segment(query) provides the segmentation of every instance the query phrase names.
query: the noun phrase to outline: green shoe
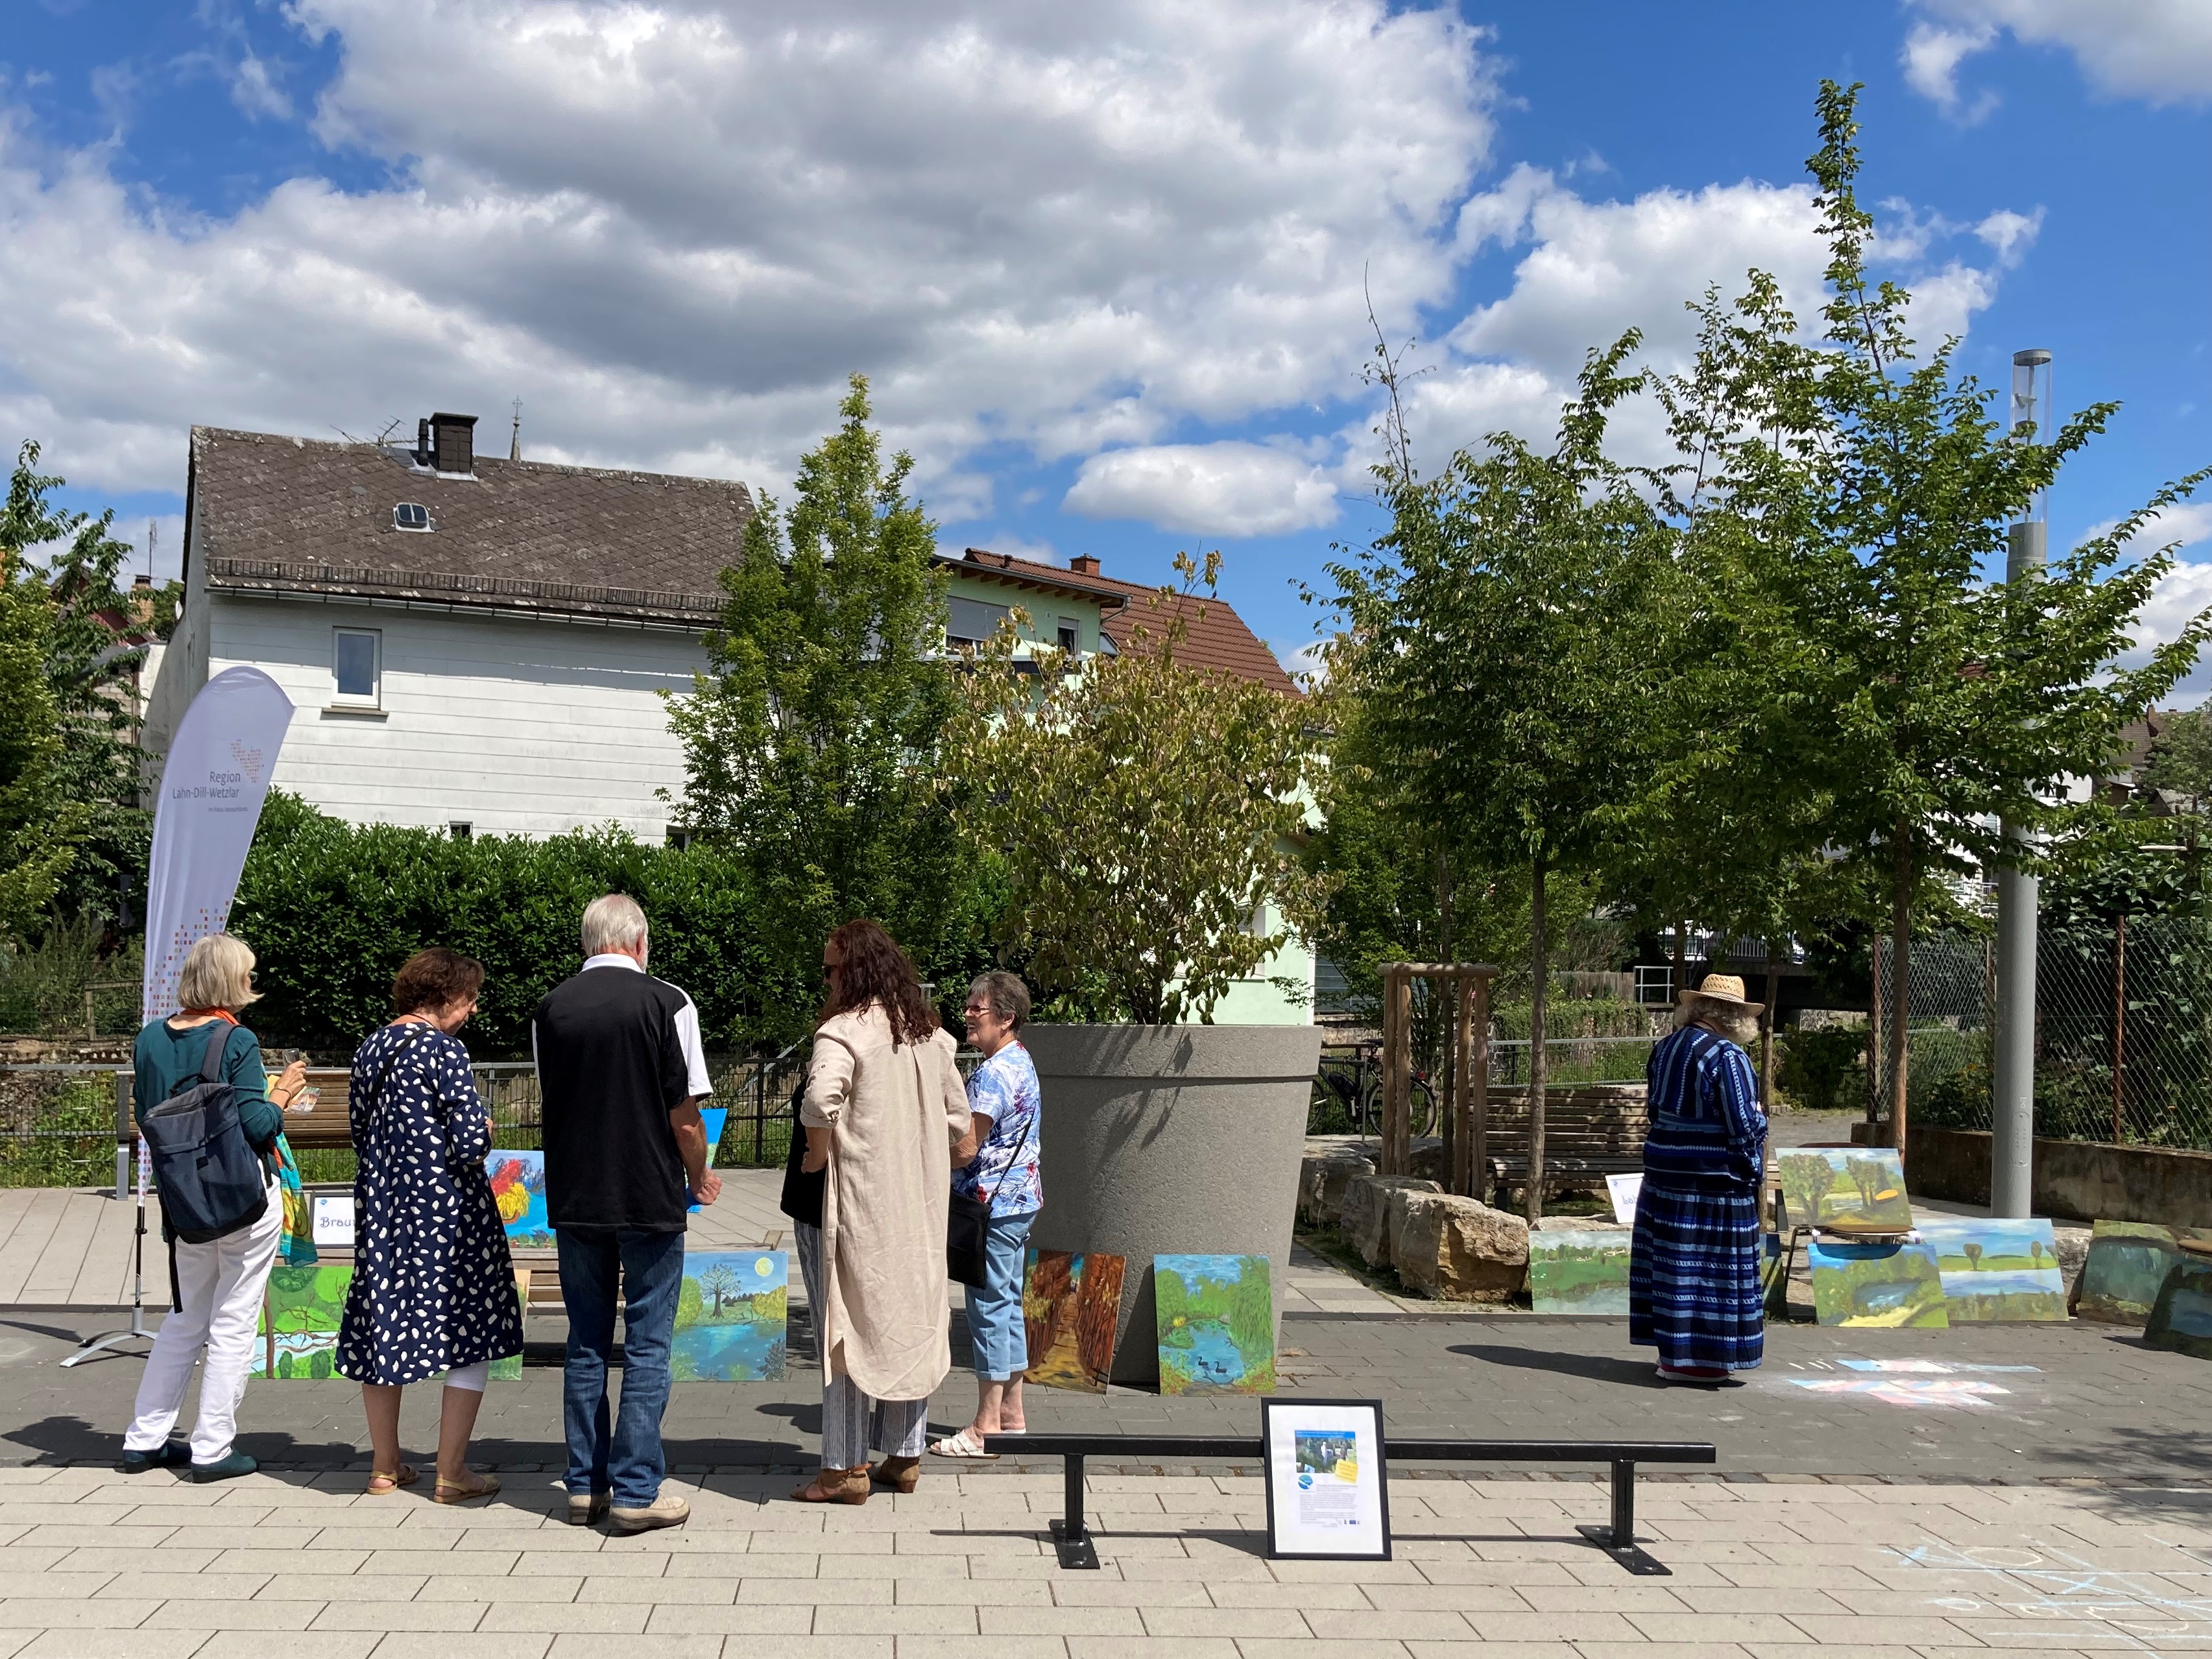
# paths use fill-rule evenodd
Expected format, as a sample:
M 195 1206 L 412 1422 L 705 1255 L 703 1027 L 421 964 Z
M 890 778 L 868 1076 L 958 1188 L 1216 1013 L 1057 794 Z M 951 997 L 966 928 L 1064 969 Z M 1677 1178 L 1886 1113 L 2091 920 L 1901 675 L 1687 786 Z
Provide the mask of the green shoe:
M 191 1464 L 191 1480 L 196 1483 L 207 1483 L 240 1477 L 256 1472 L 258 1467 L 257 1460 L 249 1455 L 234 1451 L 225 1458 L 212 1464 Z
M 128 1474 L 139 1474 L 158 1468 L 179 1468 L 189 1465 L 191 1458 L 188 1444 L 170 1439 L 159 1448 L 143 1451 L 125 1449 L 117 1467 L 119 1472 Z

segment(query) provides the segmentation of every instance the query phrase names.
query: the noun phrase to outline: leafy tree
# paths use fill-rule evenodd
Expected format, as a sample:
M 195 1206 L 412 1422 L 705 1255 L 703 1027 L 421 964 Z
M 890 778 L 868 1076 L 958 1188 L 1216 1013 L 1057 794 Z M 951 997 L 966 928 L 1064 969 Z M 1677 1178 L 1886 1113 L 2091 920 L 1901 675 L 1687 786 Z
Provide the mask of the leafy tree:
M 702 1294 L 712 1298 L 711 1315 L 719 1319 L 726 1303 L 735 1299 L 741 1282 L 735 1270 L 726 1264 L 718 1264 L 708 1269 L 700 1280 Z
M 1793 1225 L 1810 1225 L 1818 1216 L 1820 1200 L 1831 1192 L 1835 1170 L 1825 1158 L 1814 1154 L 1784 1154 L 1777 1158 L 1778 1175 Z
M 2212 720 L 2200 708 L 2174 715 L 2153 744 L 2142 780 L 2149 787 L 2178 794 L 2185 799 L 2188 819 L 2187 831 L 2193 847 L 2200 820 L 2212 795 Z
M 1297 860 L 1314 756 L 1304 712 L 1297 700 L 1232 675 L 1190 667 L 1179 659 L 1188 622 L 1158 597 L 1133 647 L 1070 665 L 1061 653 L 1039 652 L 1033 673 L 1014 657 L 1011 626 L 975 654 L 964 689 L 955 747 L 962 820 L 975 842 L 1000 860 L 1008 897 L 996 937 L 1047 992 L 1075 993 L 1094 987 L 1098 1002 L 1144 1024 L 1205 1021 L 1233 981 L 1250 976 L 1310 915 L 1315 885 Z M 1202 582 L 1211 599 L 1219 556 L 1209 556 L 1204 569 L 1179 555 L 1187 594 Z M 1276 906 L 1285 925 L 1263 931 L 1254 923 L 1262 904 Z
M 1644 383 L 1620 370 L 1638 337 L 1632 333 L 1589 357 L 1549 454 L 1507 434 L 1492 435 L 1482 457 L 1458 453 L 1433 483 L 1419 480 L 1401 442 L 1376 471 L 1393 524 L 1369 550 L 1331 568 L 1344 624 L 1329 662 L 1353 690 L 1377 750 L 1422 823 L 1446 826 L 1483 863 L 1525 870 L 1529 895 L 1531 1219 L 1540 1215 L 1546 1068 L 1543 1040 L 1551 945 L 1547 901 L 1553 877 L 1596 874 L 1617 838 L 1617 809 L 1646 787 L 1650 746 L 1639 708 L 1671 574 L 1668 528 L 1637 487 L 1638 479 L 1607 460 L 1603 441 L 1611 411 Z
M 687 757 L 681 822 L 699 838 L 738 859 L 748 872 L 757 905 L 750 922 L 775 973 L 765 1012 L 779 1035 L 801 1036 L 820 997 L 819 949 L 825 936 L 846 919 L 869 915 L 887 926 L 927 975 L 979 960 L 981 892 L 954 826 L 954 800 L 939 786 L 943 744 L 955 704 L 951 669 L 943 659 L 944 578 L 933 569 L 934 527 L 905 489 L 913 461 L 902 453 L 884 465 L 863 376 L 854 375 L 837 429 L 803 459 L 788 510 L 765 497 L 747 527 L 737 561 L 720 578 L 728 598 L 691 696 L 670 698 L 670 720 Z
M 112 509 L 96 516 L 56 507 L 49 499 L 65 480 L 36 471 L 40 447 L 27 442 L 21 449 L 0 513 L 0 555 L 21 560 L 29 548 L 56 547 L 43 578 L 53 601 L 45 649 L 45 672 L 64 741 L 49 786 L 58 799 L 81 808 L 85 823 L 78 852 L 57 895 L 65 912 L 120 919 L 129 908 L 129 889 L 142 885 L 151 818 L 139 805 L 141 778 L 133 680 L 163 619 L 173 619 L 173 583 L 155 615 L 140 619 L 120 581 L 131 548 L 112 535 Z
M 58 803 L 64 745 L 63 726 L 47 669 L 56 611 L 46 582 L 14 546 L 0 542 L 0 944 L 20 939 L 60 888 L 86 830 L 88 815 L 76 803 Z
M 2118 750 L 2122 726 L 2171 688 L 2196 657 L 2206 630 L 2200 617 L 2134 670 L 2116 666 L 2170 554 L 2121 562 L 2150 514 L 2189 493 L 2204 472 L 2168 486 L 2117 526 L 2021 583 L 1990 583 L 1984 573 L 2002 562 L 2008 528 L 2068 459 L 2104 428 L 2115 406 L 2099 404 L 2048 435 L 2004 431 L 1978 382 L 1953 370 L 1951 341 L 1920 362 L 1907 331 L 1908 294 L 1867 271 L 1873 221 L 1856 198 L 1856 91 L 1824 82 L 1818 100 L 1821 146 L 1810 161 L 1830 251 L 1823 344 L 1808 344 L 1763 281 L 1737 306 L 1725 442 L 1715 453 L 1729 629 L 1758 674 L 1757 800 L 1764 810 L 1825 826 L 1839 884 L 1884 918 L 1893 939 L 1888 1079 L 1893 1133 L 1901 1147 L 1905 1132 L 1907 1002 L 1911 936 L 1941 879 L 2031 860 L 1998 832 L 1999 820 L 2050 833 L 2070 819 L 2058 785 L 2069 775 L 2093 775 Z

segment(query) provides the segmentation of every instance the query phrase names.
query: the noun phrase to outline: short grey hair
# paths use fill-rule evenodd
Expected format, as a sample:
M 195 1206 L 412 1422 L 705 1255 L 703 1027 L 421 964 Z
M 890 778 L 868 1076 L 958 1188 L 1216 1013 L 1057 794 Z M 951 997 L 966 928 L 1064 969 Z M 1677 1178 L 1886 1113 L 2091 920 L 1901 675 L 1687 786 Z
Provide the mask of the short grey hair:
M 975 978 L 968 994 L 996 1015 L 1008 1021 L 1012 1029 L 1018 1030 L 1028 1018 L 1031 1006 L 1031 997 L 1024 981 L 1015 973 L 994 969 Z
M 254 952 L 242 939 L 222 931 L 202 937 L 191 946 L 178 980 L 177 998 L 181 1010 L 222 1009 L 235 1014 L 259 998 L 251 987 L 251 975 L 256 962 Z
M 635 900 L 623 894 L 608 894 L 595 900 L 584 910 L 581 925 L 581 948 L 586 957 L 633 949 L 647 941 L 648 928 L 646 915 Z

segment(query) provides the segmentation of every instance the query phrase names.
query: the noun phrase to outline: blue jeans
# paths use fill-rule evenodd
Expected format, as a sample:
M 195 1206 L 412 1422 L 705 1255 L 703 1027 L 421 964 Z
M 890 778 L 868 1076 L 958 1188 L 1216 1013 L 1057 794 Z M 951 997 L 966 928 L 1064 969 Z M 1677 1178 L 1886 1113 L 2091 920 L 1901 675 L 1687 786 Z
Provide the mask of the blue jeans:
M 966 1316 L 974 1348 L 973 1368 L 980 1381 L 1006 1382 L 1025 1370 L 1028 1360 L 1022 1297 L 1026 1243 L 1037 1212 L 991 1218 L 986 1237 L 987 1284 L 966 1290 Z
M 568 1451 L 566 1488 L 574 1496 L 609 1492 L 618 1508 L 646 1508 L 656 1500 L 665 1468 L 659 1430 L 671 1389 L 671 1346 L 684 1256 L 684 1233 L 623 1230 L 613 1237 L 580 1237 L 566 1230 L 556 1233 L 560 1278 L 569 1328 L 564 1369 L 564 1425 Z M 624 1297 L 624 1370 L 619 1407 L 611 1435 L 607 1389 L 618 1287 Z

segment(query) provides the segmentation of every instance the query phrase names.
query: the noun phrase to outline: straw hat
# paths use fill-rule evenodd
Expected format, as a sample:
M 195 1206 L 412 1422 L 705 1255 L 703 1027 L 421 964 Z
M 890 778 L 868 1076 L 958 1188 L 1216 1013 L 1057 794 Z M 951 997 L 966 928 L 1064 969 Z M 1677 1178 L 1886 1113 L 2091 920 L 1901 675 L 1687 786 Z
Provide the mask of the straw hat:
M 1708 974 L 1696 989 L 1685 991 L 1682 1000 L 1701 999 L 1729 1011 L 1747 1016 L 1755 1016 L 1762 1011 L 1764 1005 L 1747 1000 L 1745 981 L 1740 976 L 1725 974 Z

